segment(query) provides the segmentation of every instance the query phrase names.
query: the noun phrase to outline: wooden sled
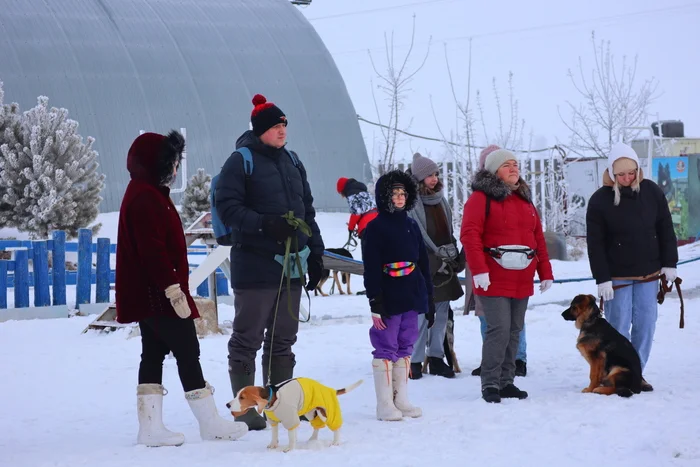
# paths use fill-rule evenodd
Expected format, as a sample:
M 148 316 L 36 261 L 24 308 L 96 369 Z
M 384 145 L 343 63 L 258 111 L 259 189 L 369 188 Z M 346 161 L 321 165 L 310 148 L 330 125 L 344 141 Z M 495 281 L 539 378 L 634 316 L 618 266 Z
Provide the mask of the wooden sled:
M 131 329 L 132 334 L 137 325 L 134 323 L 118 323 L 116 320 L 116 304 L 109 304 L 102 313 L 99 314 L 96 319 L 85 328 L 81 333 L 86 333 L 90 330 L 95 330 L 106 333 L 125 328 Z

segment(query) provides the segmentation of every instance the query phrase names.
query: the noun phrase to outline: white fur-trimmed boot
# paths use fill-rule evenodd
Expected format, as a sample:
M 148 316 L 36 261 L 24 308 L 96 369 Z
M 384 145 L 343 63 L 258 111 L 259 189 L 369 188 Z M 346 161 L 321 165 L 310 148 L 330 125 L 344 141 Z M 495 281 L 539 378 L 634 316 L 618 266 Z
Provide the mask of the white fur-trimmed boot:
M 189 391 L 185 393 L 185 397 L 193 413 L 198 420 L 200 431 L 200 435 L 203 440 L 235 440 L 245 435 L 248 431 L 248 426 L 244 423 L 231 420 L 226 420 L 221 417 L 217 410 L 213 396 L 214 388 L 207 383 L 205 388 Z
M 139 425 L 139 429 L 137 437 L 137 444 L 142 444 L 150 447 L 169 446 L 181 446 L 185 441 L 185 434 L 173 432 L 164 427 L 162 416 L 162 411 L 163 397 L 167 394 L 167 390 L 160 384 L 139 384 L 137 387 L 137 409 Z
M 393 392 L 393 399 L 395 407 L 400 410 L 403 416 L 414 418 L 422 417 L 422 410 L 418 407 L 413 406 L 408 400 L 407 389 L 407 385 L 410 368 L 410 357 L 405 357 L 395 362 L 392 370 Z
M 375 389 L 377 400 L 376 416 L 378 420 L 391 421 L 395 421 L 402 420 L 403 416 L 401 411 L 394 405 L 392 375 L 392 369 L 393 365 L 390 360 L 374 359 L 372 361 Z

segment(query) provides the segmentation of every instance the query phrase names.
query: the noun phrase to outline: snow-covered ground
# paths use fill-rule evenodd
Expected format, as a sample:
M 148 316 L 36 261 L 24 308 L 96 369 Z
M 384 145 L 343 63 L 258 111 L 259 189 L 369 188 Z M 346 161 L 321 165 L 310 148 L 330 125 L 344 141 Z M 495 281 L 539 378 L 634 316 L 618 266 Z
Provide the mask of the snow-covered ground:
M 700 409 L 696 393 L 700 383 L 699 322 L 696 312 L 700 302 L 690 290 L 700 286 L 698 262 L 678 267 L 688 295 L 686 329 L 678 329 L 679 299 L 672 293 L 661 307 L 653 353 L 645 375 L 657 390 L 627 399 L 579 393 L 588 383 L 588 366 L 575 348 L 576 328 L 561 318 L 562 304 L 578 293 L 595 293 L 593 281 L 554 285 L 545 295 L 537 292 L 527 313 L 528 376 L 515 381 L 531 395 L 527 400 L 487 404 L 480 399 L 479 379 L 468 374 L 479 364 L 481 341 L 476 317 L 456 315 L 455 347 L 463 372 L 454 380 L 428 376 L 409 383 L 410 396 L 424 410 L 423 418 L 398 422 L 376 421 L 368 331 L 370 324 L 365 296 L 312 297 L 312 322 L 301 325 L 295 351 L 298 362 L 295 374 L 311 377 L 331 386 L 342 387 L 362 378 L 365 383 L 341 399 L 345 423 L 340 447 L 329 447 L 331 433 L 323 430 L 320 443 L 309 446 L 304 441 L 312 432 L 306 423 L 300 429 L 301 449 L 287 454 L 266 450 L 271 432 L 251 432 L 237 442 L 203 442 L 182 393 L 174 359 L 166 359 L 163 381 L 169 392 L 164 405 L 166 425 L 186 434 L 187 444 L 176 448 L 148 448 L 134 445 L 137 430 L 135 389 L 141 342 L 124 331 L 108 334 L 80 333 L 94 317 L 47 320 L 13 321 L 0 324 L 0 372 L 7 380 L 0 388 L 0 466 L 145 466 L 149 467 L 259 465 L 363 465 L 370 461 L 393 466 L 417 466 L 436 461 L 446 465 L 538 465 L 553 461 L 556 465 L 681 466 L 700 465 Z M 229 418 L 224 405 L 231 397 L 226 358 L 227 335 L 201 339 L 201 359 L 206 378 L 216 389 L 215 397 L 221 414 Z M 319 221 L 328 247 L 343 245 L 345 214 L 320 214 Z M 554 263 L 556 278 L 589 276 L 586 260 Z M 234 308 L 220 305 L 220 322 L 229 327 Z M 700 247 L 688 246 L 681 249 L 683 260 L 700 256 Z M 116 238 L 115 221 L 100 234 Z M 352 291 L 363 290 L 361 278 L 352 277 Z M 286 444 L 286 433 L 281 430 L 281 444 Z M 463 306 L 462 301 L 453 303 L 455 310 Z

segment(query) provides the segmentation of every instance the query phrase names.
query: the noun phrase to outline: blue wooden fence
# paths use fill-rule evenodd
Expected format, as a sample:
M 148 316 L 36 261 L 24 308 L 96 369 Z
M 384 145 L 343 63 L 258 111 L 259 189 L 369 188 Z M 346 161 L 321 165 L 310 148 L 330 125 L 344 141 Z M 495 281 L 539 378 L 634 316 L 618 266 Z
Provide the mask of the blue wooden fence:
M 115 281 L 115 272 L 110 266 L 110 256 L 116 253 L 116 244 L 112 244 L 108 238 L 99 238 L 93 243 L 90 229 L 80 229 L 77 242 L 67 242 L 65 231 L 54 231 L 50 240 L 0 240 L 0 250 L 14 250 L 14 258 L 10 260 L 0 260 L 0 309 L 8 308 L 8 293 L 14 293 L 14 308 L 39 307 L 53 305 L 67 305 L 67 285 L 76 285 L 75 303 L 77 307 L 92 302 L 92 286 L 95 285 L 95 303 L 110 303 L 110 290 Z M 216 275 L 218 295 L 229 295 L 229 282 L 223 273 L 219 268 Z M 78 252 L 77 271 L 68 271 L 65 267 L 66 252 Z M 197 287 L 197 292 L 200 296 L 208 297 L 208 279 Z M 195 252 L 187 252 L 191 255 L 206 255 L 206 246 L 190 246 Z M 52 252 L 52 268 L 48 261 L 49 252 Z M 30 305 L 30 289 L 33 289 L 33 303 Z M 33 263 L 32 272 L 29 271 L 29 260 Z M 93 254 L 96 254 L 96 262 L 93 268 Z

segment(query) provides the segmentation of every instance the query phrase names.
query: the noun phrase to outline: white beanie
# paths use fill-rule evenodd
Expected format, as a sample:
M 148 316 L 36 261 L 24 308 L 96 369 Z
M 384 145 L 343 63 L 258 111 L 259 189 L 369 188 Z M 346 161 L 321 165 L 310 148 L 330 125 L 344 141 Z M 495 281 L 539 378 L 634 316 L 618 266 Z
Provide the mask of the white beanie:
M 613 166 L 615 162 L 619 159 L 623 158 L 627 158 L 632 160 L 636 162 L 638 169 L 640 166 L 639 158 L 633 148 L 626 144 L 621 142 L 618 142 L 612 146 L 608 157 L 608 172 L 613 181 L 615 176 Z
M 484 169 L 494 174 L 496 174 L 499 168 L 506 162 L 510 160 L 516 160 L 517 162 L 517 157 L 510 151 L 506 149 L 497 149 L 486 156 L 484 163 Z
M 628 159 L 633 161 L 636 165 L 638 170 L 637 177 L 631 186 L 633 191 L 639 191 L 641 182 L 643 175 L 640 165 L 639 159 L 633 148 L 628 145 L 621 142 L 618 142 L 612 146 L 608 157 L 608 175 L 613 183 L 614 201 L 614 205 L 619 206 L 621 198 L 620 187 L 617 181 L 614 171 L 614 166 L 615 162 L 621 159 Z

